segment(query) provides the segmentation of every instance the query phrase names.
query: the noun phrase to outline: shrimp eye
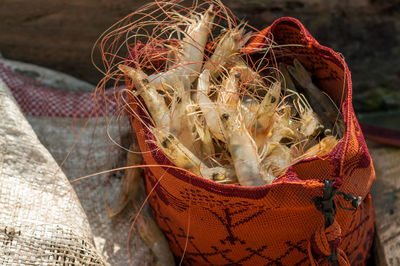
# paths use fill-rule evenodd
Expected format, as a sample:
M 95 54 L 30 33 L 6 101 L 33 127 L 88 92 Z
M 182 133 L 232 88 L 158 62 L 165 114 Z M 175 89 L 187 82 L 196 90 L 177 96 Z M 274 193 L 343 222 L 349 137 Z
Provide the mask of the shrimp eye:
M 213 173 L 212 175 L 212 179 L 215 180 L 221 180 L 225 179 L 225 175 L 220 173 Z
M 147 80 L 146 78 L 142 80 L 143 84 L 148 84 L 149 83 L 148 78 Z
M 168 139 L 164 139 L 166 140 L 162 141 L 161 145 L 163 146 L 161 147 L 167 148 L 170 142 Z
M 178 96 L 176 99 L 177 103 L 180 103 L 182 101 L 181 97 Z
M 332 131 L 330 129 L 326 129 L 324 132 L 324 135 L 329 136 L 327 135 L 332 135 Z
M 165 91 L 161 90 L 157 90 L 157 93 L 161 95 L 165 95 L 166 94 Z
M 271 103 L 274 103 L 276 100 L 277 99 L 273 96 L 271 96 Z
M 234 77 L 236 78 L 240 78 L 241 74 L 239 73 L 235 73 Z
M 316 127 L 315 131 L 319 133 L 323 131 L 324 130 L 324 126 L 321 124 L 320 124 Z M 330 130 L 328 129 L 327 128 L 328 132 L 328 134 Z
M 221 115 L 221 118 L 225 120 L 228 120 L 229 118 L 229 114 L 225 113 Z
M 284 144 L 288 144 L 291 143 L 292 140 L 291 139 L 287 137 L 283 137 L 280 141 L 280 143 Z

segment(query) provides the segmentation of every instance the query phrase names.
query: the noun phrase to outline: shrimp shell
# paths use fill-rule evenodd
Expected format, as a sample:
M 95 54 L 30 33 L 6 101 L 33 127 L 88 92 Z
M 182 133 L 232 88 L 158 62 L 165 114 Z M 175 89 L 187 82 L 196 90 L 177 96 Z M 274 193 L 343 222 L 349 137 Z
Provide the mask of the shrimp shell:
M 171 251 L 167 240 L 162 232 L 156 223 L 153 218 L 141 214 L 137 216 L 136 227 L 139 234 L 142 239 L 152 252 L 156 260 L 153 265 L 164 266 L 175 265 L 174 257 Z
M 219 91 L 218 92 L 218 102 L 232 109 L 235 109 L 239 101 L 238 82 L 238 78 L 240 78 L 240 73 L 235 70 L 236 69 L 231 69 L 231 70 L 226 78 L 222 81 L 222 85 Z
M 223 167 L 211 167 L 211 168 L 206 165 L 187 148 L 179 141 L 176 137 L 165 130 L 154 128 L 152 132 L 156 138 L 162 150 L 175 165 L 184 169 L 190 170 L 190 171 L 207 179 L 211 179 L 218 175 L 224 176 L 228 176 L 232 173 L 229 170 Z
M 209 81 L 210 76 L 210 72 L 206 69 L 201 73 L 198 81 L 197 90 L 197 100 L 204 117 L 207 125 L 212 133 L 216 138 L 220 140 L 225 141 L 226 137 L 225 138 L 220 118 L 221 113 L 220 111 L 223 107 L 216 105 L 208 96 L 208 91 L 210 80 Z
M 117 203 L 117 207 L 116 210 L 112 210 L 111 207 L 107 207 L 107 211 L 110 218 L 120 213 L 125 207 L 130 200 L 135 197 L 138 189 L 140 180 L 142 176 L 143 170 L 142 168 L 134 167 L 136 168 L 126 169 L 122 178 L 123 189 Z M 127 154 L 127 166 L 132 166 L 139 165 L 142 161 L 142 157 L 139 152 L 139 148 L 136 137 L 135 135 L 132 139 L 132 143 Z
M 339 141 L 333 136 L 325 136 L 320 142 L 309 149 L 305 152 L 306 157 L 322 156 L 328 153 L 336 146 Z
M 179 59 L 180 59 L 182 66 L 180 69 L 179 74 L 183 76 L 188 75 L 191 83 L 195 80 L 200 72 L 204 55 L 204 51 L 208 38 L 208 36 L 211 30 L 211 25 L 214 19 L 215 14 L 213 12 L 213 4 L 209 8 L 204 15 L 200 15 L 200 18 L 194 23 L 188 26 L 183 42 L 182 55 Z
M 292 162 L 292 158 L 291 153 L 289 148 L 277 142 L 266 142 L 264 149 L 264 158 L 261 163 L 263 170 L 268 173 L 274 178 L 278 177 L 289 167 Z M 273 179 L 271 180 L 267 180 L 270 184 L 273 180 Z
M 230 61 L 232 56 L 239 50 L 241 45 L 241 41 L 243 37 L 244 29 L 236 28 L 232 30 L 228 30 L 218 43 L 216 48 L 210 59 L 204 64 L 204 70 L 209 70 L 212 77 L 213 77 L 220 71 L 222 66 L 226 66 L 229 61 Z
M 265 139 L 269 133 L 274 123 L 277 118 L 276 111 L 281 90 L 281 82 L 275 82 L 264 97 L 264 98 L 258 108 L 256 116 L 255 139 L 258 148 L 263 145 Z
M 240 122 L 242 120 L 234 113 L 230 114 L 226 113 L 222 115 L 224 123 L 224 128 L 228 137 L 228 147 L 231 154 L 237 178 L 242 186 L 260 186 L 266 184 L 260 172 L 260 163 L 256 145 L 253 139 L 247 130 L 244 123 Z

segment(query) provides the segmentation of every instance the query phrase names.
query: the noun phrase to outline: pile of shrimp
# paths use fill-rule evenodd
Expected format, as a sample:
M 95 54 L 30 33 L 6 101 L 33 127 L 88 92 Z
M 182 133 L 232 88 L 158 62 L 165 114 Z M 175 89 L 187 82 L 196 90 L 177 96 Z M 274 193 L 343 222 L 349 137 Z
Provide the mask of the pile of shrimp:
M 153 125 L 145 124 L 154 136 L 157 144 L 175 166 L 186 169 L 201 177 L 225 184 L 239 184 L 243 186 L 259 186 L 272 183 L 275 179 L 281 176 L 290 165 L 305 158 L 324 155 L 334 147 L 343 134 L 344 125 L 342 115 L 331 99 L 312 83 L 312 77 L 296 58 L 291 66 L 280 63 L 278 67 L 269 66 L 267 58 L 272 48 L 266 45 L 256 51 L 265 55 L 255 67 L 247 55 L 241 52 L 249 39 L 253 38 L 256 33 L 246 33 L 247 24 L 243 23 L 232 23 L 232 19 L 227 20 L 227 26 L 222 26 L 220 13 L 223 6 L 210 3 L 208 7 L 197 12 L 193 10 L 184 15 L 175 10 L 169 9 L 165 13 L 169 22 L 166 27 L 154 26 L 152 30 L 148 25 L 125 27 L 127 32 L 133 32 L 136 39 L 131 43 L 129 56 L 117 65 L 120 72 L 128 81 L 131 96 L 136 97 L 139 104 L 144 103 L 142 108 L 151 117 Z M 147 32 L 147 42 L 138 41 L 139 37 Z M 297 89 L 302 89 L 303 93 L 299 93 Z
M 137 98 L 136 103 L 151 119 L 153 123 L 142 122 L 154 136 L 157 145 L 175 166 L 188 170 L 201 177 L 223 184 L 238 184 L 244 186 L 259 186 L 271 183 L 282 175 L 289 166 L 303 159 L 326 154 L 336 145 L 343 135 L 344 125 L 342 114 L 330 98 L 313 84 L 311 75 L 295 57 L 292 65 L 272 63 L 274 41 L 267 40 L 254 51 L 260 56 L 255 63 L 249 54 L 243 52 L 249 39 L 260 38 L 256 30 L 243 23 L 237 23 L 225 6 L 220 1 L 209 1 L 192 8 L 186 8 L 175 3 L 157 1 L 136 12 L 122 20 L 126 24 L 117 24 L 117 29 L 104 36 L 100 45 L 103 52 L 103 62 L 107 70 L 106 77 L 117 76 L 116 82 L 124 77 L 127 83 L 127 95 Z M 142 119 L 124 97 L 125 108 L 138 119 Z M 126 48 L 128 56 L 117 56 L 122 47 Z M 117 43 L 121 38 L 125 38 L 122 44 Z

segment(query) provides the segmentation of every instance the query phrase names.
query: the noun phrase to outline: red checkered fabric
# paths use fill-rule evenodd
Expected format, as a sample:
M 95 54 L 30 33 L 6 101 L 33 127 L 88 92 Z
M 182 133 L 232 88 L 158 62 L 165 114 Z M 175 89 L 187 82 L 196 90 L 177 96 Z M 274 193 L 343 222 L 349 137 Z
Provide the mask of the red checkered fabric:
M 34 116 L 57 117 L 74 117 L 79 118 L 101 116 L 114 114 L 118 111 L 118 106 L 115 101 L 115 90 L 107 90 L 104 95 L 94 96 L 94 92 L 79 92 L 56 89 L 46 85 L 37 80 L 23 75 L 15 71 L 9 66 L 0 62 L 0 77 L 10 89 L 14 97 L 25 115 Z

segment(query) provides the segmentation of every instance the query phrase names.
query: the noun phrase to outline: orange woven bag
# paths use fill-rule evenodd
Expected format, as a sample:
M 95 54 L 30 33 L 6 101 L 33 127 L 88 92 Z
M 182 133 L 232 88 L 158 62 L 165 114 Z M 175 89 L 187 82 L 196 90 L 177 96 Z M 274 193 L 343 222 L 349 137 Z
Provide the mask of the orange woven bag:
M 344 137 L 330 153 L 321 157 L 304 160 L 290 167 L 285 174 L 270 185 L 259 187 L 246 187 L 219 184 L 175 168 L 163 167 L 148 167 L 145 171 L 145 185 L 156 220 L 168 239 L 171 248 L 176 257 L 183 257 L 184 264 L 193 265 L 318 265 L 331 263 L 341 265 L 365 265 L 368 258 L 374 232 L 373 208 L 369 191 L 375 177 L 374 168 L 352 106 L 352 84 L 349 70 L 341 56 L 330 49 L 320 45 L 297 19 L 290 18 L 281 18 L 261 32 L 280 45 L 293 44 L 285 47 L 285 52 L 281 54 L 275 51 L 278 60 L 291 64 L 295 55 L 307 69 L 312 72 L 316 85 L 330 95 L 337 104 L 341 104 L 346 126 Z M 155 139 L 152 135 L 137 119 L 133 119 L 132 124 L 137 133 L 145 165 L 172 165 L 166 156 L 148 139 Z M 250 44 L 247 50 L 259 45 L 259 40 L 255 39 Z

